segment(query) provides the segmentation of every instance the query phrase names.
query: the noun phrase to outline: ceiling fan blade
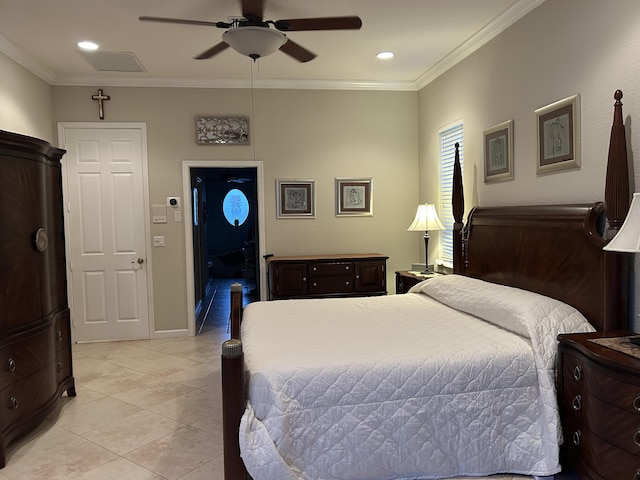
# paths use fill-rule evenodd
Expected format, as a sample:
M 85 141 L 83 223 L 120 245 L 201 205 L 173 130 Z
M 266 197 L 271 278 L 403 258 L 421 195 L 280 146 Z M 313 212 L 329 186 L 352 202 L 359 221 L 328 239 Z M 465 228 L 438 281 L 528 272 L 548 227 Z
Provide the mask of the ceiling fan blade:
M 298 44 L 294 42 L 289 38 L 280 48 L 280 52 L 281 51 L 297 60 L 302 63 L 310 61 L 314 59 L 316 55 Z
M 275 22 L 275 26 L 278 30 L 287 31 L 329 30 L 352 29 L 360 29 L 362 25 L 361 19 L 357 16 L 347 16 L 343 17 L 335 17 L 292 19 L 280 20 Z
M 193 25 L 210 26 L 221 28 L 230 28 L 231 24 L 223 22 L 212 22 L 208 21 L 192 20 L 172 18 L 161 17 L 147 16 L 140 16 L 138 20 L 143 21 L 179 24 Z
M 208 59 L 228 48 L 230 46 L 224 42 L 220 42 L 197 56 L 193 58 L 199 60 Z
M 263 21 L 264 0 L 241 0 L 241 8 L 242 14 L 245 18 L 250 19 L 254 18 L 259 21 Z

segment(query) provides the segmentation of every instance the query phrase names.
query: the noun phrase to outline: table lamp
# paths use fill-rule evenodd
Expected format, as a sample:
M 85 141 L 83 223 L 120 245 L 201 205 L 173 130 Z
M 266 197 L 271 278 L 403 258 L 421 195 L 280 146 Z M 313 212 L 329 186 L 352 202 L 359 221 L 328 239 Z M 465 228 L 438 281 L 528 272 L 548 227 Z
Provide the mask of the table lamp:
M 622 226 L 615 236 L 603 249 L 607 251 L 634 253 L 640 252 L 640 193 L 634 193 L 629 210 Z
M 444 230 L 445 228 L 438 218 L 434 204 L 419 204 L 413 223 L 408 227 L 407 231 L 424 231 L 425 255 L 425 270 L 421 273 L 425 274 L 429 273 L 428 253 L 429 231 L 437 231 Z

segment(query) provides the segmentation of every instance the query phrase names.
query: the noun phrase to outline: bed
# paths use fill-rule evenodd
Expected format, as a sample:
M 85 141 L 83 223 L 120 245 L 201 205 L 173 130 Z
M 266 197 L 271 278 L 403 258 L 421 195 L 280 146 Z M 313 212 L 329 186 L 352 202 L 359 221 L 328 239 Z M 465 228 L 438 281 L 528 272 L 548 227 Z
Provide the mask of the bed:
M 222 367 L 225 479 L 396 480 L 480 476 L 502 473 L 551 476 L 560 471 L 559 446 L 562 440 L 555 388 L 556 340 L 558 333 L 617 330 L 627 327 L 628 257 L 601 249 L 623 223 L 629 203 L 628 172 L 620 91 L 616 91 L 604 200 L 590 204 L 473 208 L 463 226 L 462 180 L 457 155 L 454 171 L 454 274 L 421 282 L 405 295 L 341 299 L 316 299 L 257 302 L 242 309 L 241 286 L 231 289 L 231 338 L 223 346 Z

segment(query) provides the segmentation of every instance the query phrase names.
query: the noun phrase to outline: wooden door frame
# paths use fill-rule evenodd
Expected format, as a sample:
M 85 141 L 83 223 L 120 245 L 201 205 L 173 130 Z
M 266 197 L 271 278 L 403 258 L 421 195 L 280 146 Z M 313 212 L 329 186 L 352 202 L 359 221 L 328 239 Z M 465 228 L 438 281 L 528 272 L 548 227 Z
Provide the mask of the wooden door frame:
M 64 149 L 65 129 L 124 129 L 139 130 L 141 139 L 141 152 L 143 193 L 144 229 L 144 241 L 146 253 L 145 266 L 147 281 L 147 299 L 149 338 L 156 338 L 155 331 L 152 262 L 151 226 L 150 205 L 147 148 L 147 138 L 146 123 L 136 122 L 127 123 L 119 122 L 57 122 L 58 134 L 58 145 Z M 70 306 L 74 305 L 73 300 L 73 295 L 71 267 L 70 242 L 66 240 L 65 245 L 67 276 L 67 287 Z M 62 172 L 63 199 L 68 197 L 68 178 L 65 157 L 61 160 Z M 65 232 L 70 232 L 69 207 L 65 200 L 64 207 L 64 224 Z M 72 315 L 71 328 L 72 343 L 75 343 L 75 327 Z
M 185 240 L 187 307 L 188 329 L 190 337 L 195 335 L 195 307 L 194 261 L 192 221 L 186 217 L 192 215 L 193 205 L 191 187 L 191 169 L 208 168 L 256 168 L 256 185 L 258 209 L 257 215 L 258 221 L 258 257 L 260 264 L 260 300 L 266 300 L 266 270 L 263 256 L 266 249 L 264 203 L 264 185 L 263 162 L 246 160 L 234 161 L 196 160 L 183 160 L 182 164 L 183 192 L 185 220 Z

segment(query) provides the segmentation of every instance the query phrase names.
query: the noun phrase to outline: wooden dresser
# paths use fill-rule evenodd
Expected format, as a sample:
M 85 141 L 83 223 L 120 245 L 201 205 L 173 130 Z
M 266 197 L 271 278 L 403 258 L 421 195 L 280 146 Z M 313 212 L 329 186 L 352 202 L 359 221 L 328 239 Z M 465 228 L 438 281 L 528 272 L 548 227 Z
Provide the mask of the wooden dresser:
M 580 474 L 580 478 L 616 480 L 621 479 L 640 480 L 640 358 L 589 341 L 603 337 L 603 333 L 559 335 L 558 378 L 558 393 L 564 441 L 561 451 L 563 463 L 571 466 Z M 631 335 L 627 331 L 614 334 L 608 332 L 607 337 Z M 640 347 L 629 346 L 635 350 L 640 356 Z
M 5 466 L 5 448 L 14 438 L 36 427 L 54 407 L 64 390 L 71 396 L 75 396 L 71 357 L 70 316 L 67 301 L 67 292 L 60 160 L 65 151 L 53 147 L 44 141 L 0 130 L 0 357 L 0 467 Z
M 378 254 L 354 254 L 352 255 L 292 256 L 275 256 L 267 259 L 267 264 L 269 279 L 270 299 L 314 298 L 380 295 L 386 295 L 386 261 L 388 257 Z

